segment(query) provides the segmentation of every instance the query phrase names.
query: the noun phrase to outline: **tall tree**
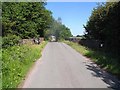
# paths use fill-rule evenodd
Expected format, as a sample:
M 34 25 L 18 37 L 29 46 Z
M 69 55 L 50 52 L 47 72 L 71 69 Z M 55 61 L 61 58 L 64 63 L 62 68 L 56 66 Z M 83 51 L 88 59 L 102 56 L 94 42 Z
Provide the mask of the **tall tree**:
M 120 40 L 120 25 L 119 27 L 120 19 L 120 2 L 108 2 L 105 4 L 99 5 L 98 7 L 94 8 L 94 11 L 93 9 L 92 14 L 89 19 L 85 27 L 87 34 L 86 36 L 90 38 L 92 38 L 96 39 L 100 41 L 104 44 L 104 48 L 111 52 L 116 52 L 117 55 L 120 51 L 120 47 L 119 49 L 120 43 L 119 44 Z
M 50 27 L 49 26 L 51 22 L 52 18 L 51 12 L 49 11 L 44 7 L 46 3 L 40 2 L 18 2 L 20 3 L 14 2 L 3 2 L 2 7 L 2 16 L 3 16 L 2 20 L 3 24 L 2 22 L 3 35 L 5 36 L 9 34 L 14 34 L 21 37 L 22 38 L 30 38 L 38 36 L 44 36 L 44 30 L 45 30 Z

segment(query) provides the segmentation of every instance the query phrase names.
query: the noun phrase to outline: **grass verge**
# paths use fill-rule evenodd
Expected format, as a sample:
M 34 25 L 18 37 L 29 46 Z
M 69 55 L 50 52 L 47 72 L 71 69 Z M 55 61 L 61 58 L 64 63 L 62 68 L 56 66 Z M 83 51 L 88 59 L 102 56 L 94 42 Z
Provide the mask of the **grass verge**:
M 12 88 L 17 88 L 17 87 L 24 78 L 27 73 L 27 72 L 35 61 L 40 58 L 41 54 L 41 52 L 44 47 L 47 43 L 48 42 L 43 42 L 39 45 L 29 45 L 13 46 L 6 49 L 2 49 L 2 87 L 3 89 Z
M 2 87 L 2 37 L 0 35 L 0 90 Z
M 118 63 L 119 59 L 118 58 L 114 58 L 110 55 L 103 52 L 95 51 L 94 51 L 90 49 L 85 47 L 73 42 L 67 41 L 62 41 L 67 44 L 83 55 L 89 58 L 96 63 L 102 68 L 105 70 L 106 70 L 111 73 L 115 75 L 120 78 L 120 64 Z

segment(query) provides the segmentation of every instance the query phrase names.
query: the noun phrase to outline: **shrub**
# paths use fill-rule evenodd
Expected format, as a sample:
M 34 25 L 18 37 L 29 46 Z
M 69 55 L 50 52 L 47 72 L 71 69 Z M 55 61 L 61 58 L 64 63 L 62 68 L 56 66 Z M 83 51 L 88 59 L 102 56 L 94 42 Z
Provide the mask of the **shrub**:
M 3 38 L 2 43 L 2 47 L 5 48 L 10 46 L 17 45 L 19 43 L 20 37 L 15 35 L 8 35 L 4 37 Z

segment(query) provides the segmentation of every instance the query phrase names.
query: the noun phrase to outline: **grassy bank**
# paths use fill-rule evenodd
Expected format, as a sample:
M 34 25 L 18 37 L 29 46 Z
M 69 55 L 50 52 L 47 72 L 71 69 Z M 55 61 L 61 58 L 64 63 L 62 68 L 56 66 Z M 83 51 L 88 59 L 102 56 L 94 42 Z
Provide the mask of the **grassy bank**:
M 24 78 L 27 72 L 35 61 L 39 58 L 40 58 L 42 49 L 43 49 L 47 42 L 43 42 L 42 44 L 38 45 L 29 45 L 13 46 L 6 49 L 2 49 L 2 88 L 16 88 L 19 84 Z
M 118 59 L 116 58 L 111 57 L 111 55 L 101 52 L 97 51 L 94 51 L 83 46 L 79 45 L 79 44 L 67 41 L 65 41 L 63 42 L 67 44 L 83 55 L 89 58 L 91 58 L 91 60 L 98 64 L 99 66 L 100 64 L 100 67 L 104 69 L 113 74 L 118 75 L 116 76 L 120 77 L 120 64 L 118 63 Z
M 2 37 L 0 35 L 0 90 L 2 86 L 2 70 L 1 72 L 2 66 L 2 61 L 1 63 L 2 59 L 2 48 L 1 50 L 2 46 Z

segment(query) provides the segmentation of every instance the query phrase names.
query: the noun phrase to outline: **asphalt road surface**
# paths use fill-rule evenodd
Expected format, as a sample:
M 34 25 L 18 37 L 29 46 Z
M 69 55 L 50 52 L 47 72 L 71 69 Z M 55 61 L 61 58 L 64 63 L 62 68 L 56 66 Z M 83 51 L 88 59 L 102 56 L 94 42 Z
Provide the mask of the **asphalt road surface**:
M 30 73 L 26 79 L 22 88 L 115 88 L 119 89 L 120 87 L 119 81 L 116 78 L 102 70 L 95 64 L 88 59 L 83 56 L 77 52 L 69 46 L 63 43 L 55 42 L 49 42 L 44 49 L 42 53 L 42 57 L 38 60 Z

